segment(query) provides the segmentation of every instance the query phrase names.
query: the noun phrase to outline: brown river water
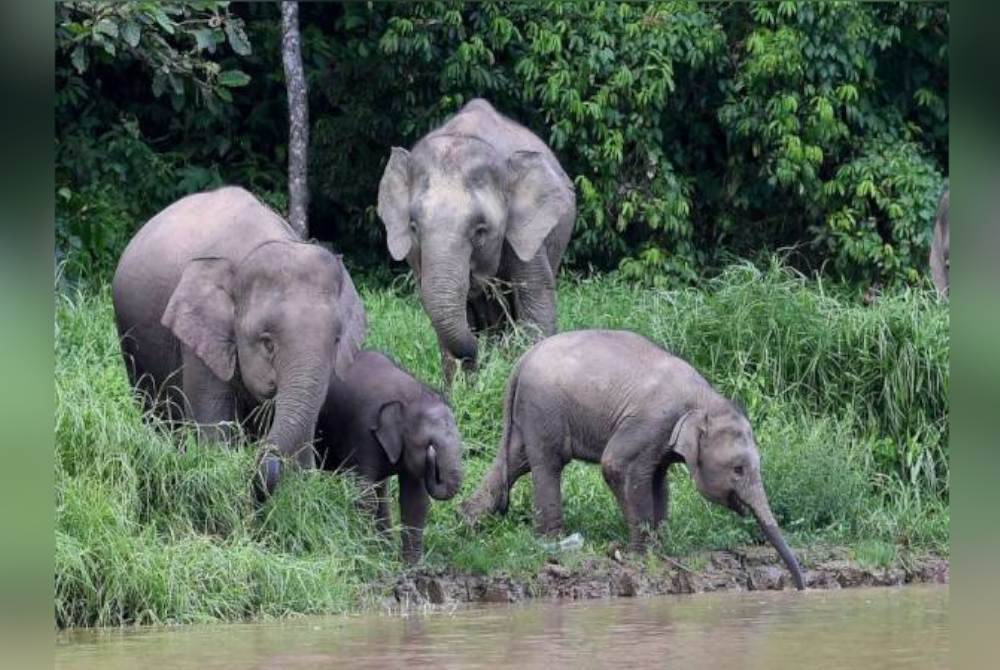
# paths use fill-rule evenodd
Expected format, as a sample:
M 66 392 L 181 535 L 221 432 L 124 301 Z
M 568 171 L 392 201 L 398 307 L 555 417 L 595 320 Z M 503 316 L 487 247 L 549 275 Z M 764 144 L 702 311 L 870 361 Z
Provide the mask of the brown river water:
M 121 668 L 262 669 L 292 668 L 546 668 L 734 668 L 949 668 L 948 586 L 847 589 L 835 591 L 721 593 L 596 601 L 538 601 L 515 605 L 481 606 L 416 613 L 303 618 L 275 622 L 115 631 L 72 631 L 58 634 L 54 667 L 66 669 L 109 670 Z

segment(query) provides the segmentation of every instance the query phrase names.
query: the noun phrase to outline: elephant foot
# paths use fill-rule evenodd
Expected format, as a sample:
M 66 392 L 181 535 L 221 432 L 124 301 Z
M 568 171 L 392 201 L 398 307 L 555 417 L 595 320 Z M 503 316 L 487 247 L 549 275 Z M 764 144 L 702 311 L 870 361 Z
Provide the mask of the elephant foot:
M 478 526 L 482 518 L 486 514 L 488 506 L 481 500 L 477 497 L 473 497 L 460 503 L 459 508 L 459 513 L 468 526 L 475 528 Z
M 647 553 L 654 544 L 654 535 L 645 529 L 631 534 L 630 540 L 628 546 L 629 553 L 640 555 Z
M 283 466 L 281 456 L 272 452 L 263 454 L 254 481 L 254 497 L 258 503 L 262 503 L 273 494 L 281 477 Z

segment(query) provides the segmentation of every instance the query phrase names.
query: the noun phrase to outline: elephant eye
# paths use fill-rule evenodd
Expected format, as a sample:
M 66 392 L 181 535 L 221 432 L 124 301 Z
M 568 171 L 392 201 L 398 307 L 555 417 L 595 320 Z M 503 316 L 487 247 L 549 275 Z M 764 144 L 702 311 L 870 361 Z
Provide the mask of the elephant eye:
M 411 219 L 409 223 L 409 229 L 411 233 L 416 234 L 417 232 L 417 225 L 416 221 Z
M 474 238 L 477 243 L 481 243 L 484 242 L 489 232 L 489 230 L 485 222 L 480 221 L 474 230 Z
M 734 471 L 737 476 L 743 476 L 744 472 L 744 466 L 740 465 L 737 465 L 734 467 Z
M 269 356 L 273 355 L 274 351 L 274 342 L 272 338 L 267 334 L 261 335 L 260 341 L 261 345 Z

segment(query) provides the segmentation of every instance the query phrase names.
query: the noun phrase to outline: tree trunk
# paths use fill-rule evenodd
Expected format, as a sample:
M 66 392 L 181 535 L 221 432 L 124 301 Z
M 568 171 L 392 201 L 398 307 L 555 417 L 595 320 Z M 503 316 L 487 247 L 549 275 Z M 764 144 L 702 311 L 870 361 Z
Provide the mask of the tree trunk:
M 289 170 L 289 197 L 288 218 L 293 228 L 305 239 L 308 235 L 307 210 L 308 206 L 307 161 L 308 135 L 309 131 L 307 90 L 303 71 L 297 2 L 281 2 L 282 28 L 282 57 L 287 90 L 289 113 L 289 139 L 288 148 Z

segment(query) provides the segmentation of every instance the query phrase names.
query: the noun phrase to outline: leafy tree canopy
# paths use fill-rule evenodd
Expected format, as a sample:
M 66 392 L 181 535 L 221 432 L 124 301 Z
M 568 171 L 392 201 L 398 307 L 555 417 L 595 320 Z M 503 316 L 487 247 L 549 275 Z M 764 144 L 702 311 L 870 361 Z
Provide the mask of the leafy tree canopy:
M 688 0 L 635 4 L 605 1 L 439 2 L 303 4 L 302 35 L 312 123 L 310 166 L 312 232 L 348 253 L 354 262 L 384 269 L 390 263 L 373 206 L 379 178 L 392 145 L 408 146 L 474 96 L 485 97 L 550 143 L 577 186 L 579 215 L 567 266 L 580 270 L 619 270 L 628 278 L 656 284 L 691 282 L 731 257 L 794 246 L 794 262 L 860 283 L 923 282 L 933 214 L 948 173 L 948 11 L 946 3 L 865 3 L 817 2 L 700 3 Z M 287 122 L 277 6 L 217 2 L 129 3 L 69 2 L 57 6 L 57 241 L 74 271 L 107 273 L 126 239 L 145 218 L 183 194 L 226 182 L 244 185 L 278 208 L 286 206 Z

